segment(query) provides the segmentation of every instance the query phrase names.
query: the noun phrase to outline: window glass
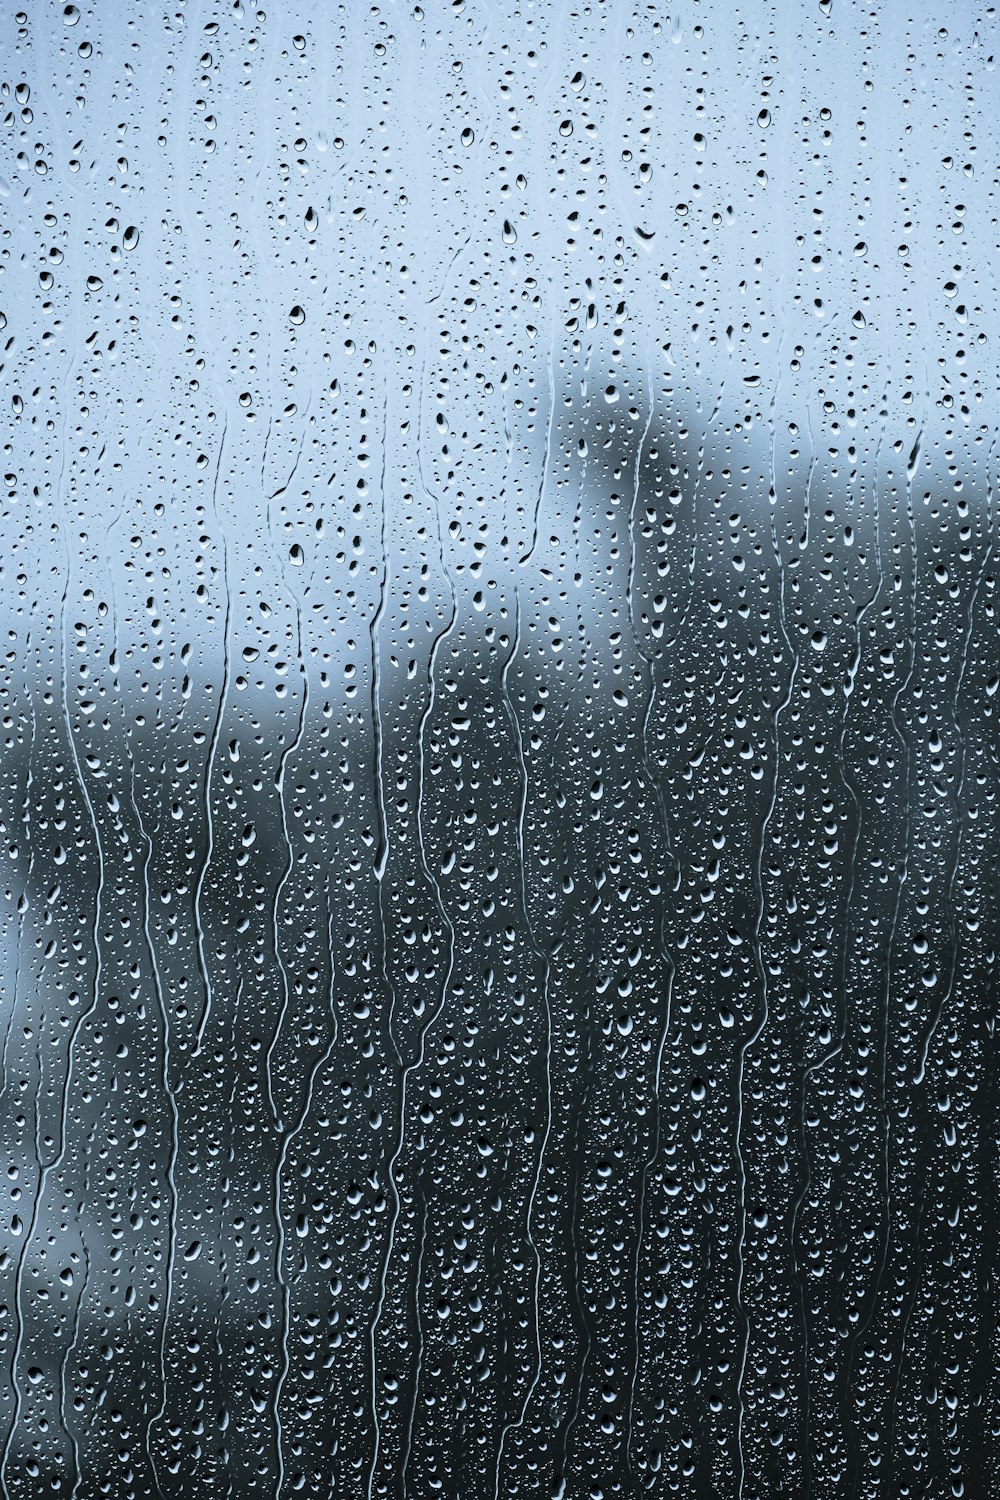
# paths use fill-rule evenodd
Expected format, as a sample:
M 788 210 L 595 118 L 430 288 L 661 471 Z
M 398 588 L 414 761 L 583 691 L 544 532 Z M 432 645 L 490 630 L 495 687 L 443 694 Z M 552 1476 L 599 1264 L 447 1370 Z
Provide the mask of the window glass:
M 5 7 L 0 94 L 0 341 L 2 349 L 0 952 L 0 1489 L 13 1496 L 587 1497 L 972 1496 L 997 1492 L 997 683 L 995 484 L 997 450 L 995 7 L 679 4 L 498 0 L 100 5 Z

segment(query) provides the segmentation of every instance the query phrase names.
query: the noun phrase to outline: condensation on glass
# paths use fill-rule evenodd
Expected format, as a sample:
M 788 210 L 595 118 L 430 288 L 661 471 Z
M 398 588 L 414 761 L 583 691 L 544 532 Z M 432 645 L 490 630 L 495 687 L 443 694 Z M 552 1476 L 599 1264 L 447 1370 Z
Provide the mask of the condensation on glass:
M 0 294 L 3 382 L 2 623 L 0 1489 L 5 1496 L 554 1497 L 984 1496 L 997 1493 L 997 686 L 997 152 L 994 6 L 702 5 L 494 2 L 44 4 L 3 16 Z

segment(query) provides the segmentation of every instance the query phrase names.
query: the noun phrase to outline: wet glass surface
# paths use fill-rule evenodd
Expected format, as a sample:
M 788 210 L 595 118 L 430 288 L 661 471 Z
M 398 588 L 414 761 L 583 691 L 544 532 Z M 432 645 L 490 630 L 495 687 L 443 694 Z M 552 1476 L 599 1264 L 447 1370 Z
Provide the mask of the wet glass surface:
M 588 1497 L 985 1496 L 997 1492 L 997 686 L 997 153 L 994 7 L 777 6 L 482 3 L 170 4 L 163 8 L 43 4 L 3 10 L 0 302 L 3 387 L 0 1117 L 5 1175 L 0 1238 L 0 1487 L 6 1496 Z

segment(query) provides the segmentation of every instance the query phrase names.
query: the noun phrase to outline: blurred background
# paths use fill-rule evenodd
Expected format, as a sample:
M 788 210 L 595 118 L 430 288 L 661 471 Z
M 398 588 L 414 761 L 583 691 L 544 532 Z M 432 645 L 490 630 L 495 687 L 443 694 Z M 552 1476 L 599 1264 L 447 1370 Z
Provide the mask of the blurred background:
M 175 4 L 162 9 L 64 5 L 4 9 L 0 256 L 3 393 L 0 1125 L 5 1174 L 0 1259 L 0 1488 L 4 1495 L 482 1497 L 980 1496 L 997 1477 L 997 684 L 995 509 L 997 378 L 995 8 L 756 7 L 533 4 Z

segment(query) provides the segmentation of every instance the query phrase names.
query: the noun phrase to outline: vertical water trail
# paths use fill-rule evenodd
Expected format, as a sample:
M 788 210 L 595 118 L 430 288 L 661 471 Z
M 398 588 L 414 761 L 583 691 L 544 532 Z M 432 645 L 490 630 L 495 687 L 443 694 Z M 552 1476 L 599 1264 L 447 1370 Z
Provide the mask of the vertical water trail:
M 579 585 L 582 580 L 582 571 L 580 565 L 580 527 L 582 518 L 583 500 L 589 461 L 589 450 L 584 443 L 582 461 L 576 490 L 577 498 L 573 517 L 572 530 L 575 560 L 577 570 L 573 581 L 577 583 L 576 600 L 576 626 L 579 645 L 579 662 L 576 682 L 578 689 L 582 684 L 585 672 L 587 641 Z M 556 773 L 557 763 L 561 764 L 562 742 L 570 716 L 574 692 L 570 689 L 564 695 L 562 712 L 551 738 L 551 746 L 548 758 L 550 772 Z
M 952 720 L 956 727 L 959 748 L 957 776 L 953 802 L 957 830 L 953 858 L 948 878 L 946 907 L 948 916 L 950 958 L 947 982 L 940 989 L 939 1000 L 921 1050 L 921 1059 L 913 1084 L 920 1085 L 924 1080 L 929 1052 L 946 1007 L 951 998 L 958 969 L 958 926 L 955 896 L 955 888 L 962 849 L 964 825 L 962 809 L 968 747 L 967 736 L 961 726 L 958 711 L 958 701 L 968 664 L 968 659 L 974 627 L 974 613 L 985 573 L 992 556 L 993 546 L 991 536 L 969 596 L 963 637 L 952 699 Z M 992 509 L 992 475 L 988 479 L 989 508 Z M 991 443 L 990 460 L 994 448 Z
M 532 1222 L 542 1169 L 551 1133 L 552 1119 L 552 1016 L 549 988 L 552 958 L 557 954 L 560 945 L 556 944 L 544 957 L 543 988 L 543 1003 L 546 1025 L 545 1075 L 546 1083 L 546 1110 L 545 1125 L 539 1148 L 535 1172 L 526 1208 L 526 1236 L 535 1261 L 533 1300 L 535 1343 L 535 1370 L 525 1392 L 520 1412 L 516 1420 L 506 1424 L 502 1432 L 498 1451 L 495 1500 L 499 1500 L 499 1489 L 504 1447 L 509 1433 L 524 1426 L 530 1404 L 540 1381 L 542 1368 L 540 1288 L 541 1282 L 541 1256 L 532 1233 Z
M 888 1147 L 888 1115 L 885 1098 L 886 1083 L 884 1050 L 888 1034 L 888 1016 L 891 992 L 893 943 L 902 893 L 902 883 L 898 884 L 890 930 L 890 938 L 885 957 L 885 984 L 882 998 L 880 1029 L 883 1041 L 883 1052 L 881 1085 L 883 1100 L 880 1127 L 882 1134 L 882 1198 L 886 1215 L 880 1267 L 875 1277 L 868 1314 L 857 1326 L 856 1339 L 867 1329 L 873 1317 L 885 1268 L 888 1244 L 889 1180 Z M 852 694 L 861 654 L 861 626 L 866 615 L 881 597 L 885 577 L 881 541 L 881 506 L 879 476 L 879 462 L 885 431 L 884 417 L 875 454 L 873 487 L 875 503 L 874 526 L 874 545 L 876 561 L 876 580 L 870 595 L 857 615 L 856 654 L 845 690 L 848 700 Z M 852 1371 L 848 1361 L 846 1384 L 850 1387 Z M 808 1176 L 803 1195 L 808 1187 Z M 826 1062 L 825 1058 L 816 1067 Z
M 279 928 L 279 913 L 282 895 L 294 865 L 294 854 L 288 820 L 284 786 L 288 762 L 299 750 L 304 739 L 309 703 L 309 678 L 303 649 L 302 610 L 300 595 L 288 586 L 280 561 L 279 568 L 295 610 L 296 632 L 295 648 L 302 688 L 299 712 L 294 735 L 280 756 L 275 779 L 286 859 L 272 902 L 272 936 L 275 958 L 281 976 L 282 1003 L 265 1059 L 266 1091 L 277 1135 L 282 1138 L 276 1161 L 274 1179 L 275 1277 L 281 1308 L 281 1345 L 279 1374 L 274 1383 L 272 1406 L 276 1447 L 275 1500 L 279 1500 L 284 1478 L 284 1462 L 280 1399 L 289 1364 L 290 1293 L 284 1275 L 284 1223 L 282 1211 L 282 1175 L 289 1145 L 302 1126 L 310 1100 L 315 1070 L 309 1077 L 303 1111 L 293 1133 L 282 1137 L 283 1124 L 274 1099 L 272 1065 L 273 1055 L 279 1041 L 290 1002 L 290 987 L 287 966 L 282 955 Z M 302 434 L 292 469 L 285 484 L 267 498 L 267 528 L 274 552 L 270 505 L 290 487 L 300 464 L 307 436 L 310 401 L 304 414 Z
M 636 554 L 635 519 L 639 494 L 642 456 L 646 445 L 654 416 L 655 402 L 651 363 L 647 352 L 646 358 L 648 391 L 648 406 L 645 423 L 637 445 L 633 474 L 632 493 L 628 520 L 629 556 L 626 583 L 626 606 L 631 631 L 636 648 L 647 670 L 651 675 L 651 662 L 641 644 L 635 620 L 634 597 Z
M 873 461 L 875 579 L 867 598 L 856 610 L 854 624 L 854 652 L 843 688 L 845 701 L 838 744 L 838 761 L 842 779 L 855 805 L 855 834 L 848 863 L 848 886 L 844 906 L 844 935 L 841 962 L 844 1003 L 843 1020 L 829 1050 L 803 1071 L 800 1098 L 800 1141 L 804 1165 L 802 1185 L 792 1207 L 789 1236 L 793 1264 L 798 1285 L 802 1328 L 804 1385 L 802 1430 L 807 1435 L 803 1446 L 804 1500 L 811 1496 L 813 1472 L 808 1436 L 810 1428 L 811 1394 L 809 1367 L 809 1328 L 806 1304 L 806 1284 L 798 1254 L 797 1237 L 799 1217 L 812 1182 L 812 1171 L 806 1132 L 806 1095 L 811 1080 L 843 1051 L 846 1035 L 846 1021 L 849 931 L 855 879 L 855 864 L 861 836 L 861 805 L 856 788 L 847 775 L 844 747 L 849 710 L 862 652 L 861 635 L 864 619 L 881 595 L 884 579 L 880 531 L 879 461 L 884 433 L 883 421 Z M 853 1337 L 856 1342 L 859 1330 L 856 1324 Z M 811 481 L 814 465 L 811 461 L 809 475 Z M 808 428 L 812 442 L 811 421 Z
M 765 901 L 763 882 L 763 856 L 769 827 L 776 808 L 780 770 L 780 721 L 782 713 L 791 701 L 799 664 L 798 652 L 793 649 L 788 633 L 785 606 L 786 570 L 776 529 L 775 512 L 777 501 L 776 468 L 776 405 L 781 379 L 781 339 L 778 351 L 779 372 L 770 407 L 770 481 L 769 496 L 771 544 L 779 579 L 779 619 L 786 650 L 793 660 L 785 694 L 774 709 L 772 727 L 774 747 L 774 764 L 769 802 L 762 822 L 754 877 L 757 905 L 753 944 L 753 955 L 761 988 L 762 1013 L 757 1026 L 740 1048 L 736 1085 L 737 1112 L 735 1142 L 738 1173 L 739 1227 L 737 1250 L 736 1303 L 742 1326 L 741 1345 L 737 1378 L 737 1456 L 738 1492 L 743 1500 L 745 1481 L 745 1461 L 743 1435 L 745 1404 L 743 1389 L 750 1342 L 750 1318 L 743 1304 L 747 1220 L 746 1189 L 746 1167 L 741 1140 L 743 1120 L 743 1086 L 747 1054 L 767 1028 L 770 1017 L 768 978 L 762 952 L 762 935 Z
M 837 756 L 841 780 L 851 799 L 854 810 L 854 832 L 847 857 L 848 875 L 843 910 L 843 937 L 840 962 L 841 976 L 842 1009 L 833 1046 L 829 1055 L 809 1070 L 810 1074 L 842 1052 L 847 1042 L 849 994 L 851 921 L 856 881 L 856 865 L 863 827 L 863 809 L 857 786 L 848 773 L 845 745 L 847 727 L 854 684 L 862 653 L 861 632 L 864 619 L 879 597 L 883 583 L 881 545 L 879 536 L 880 510 L 878 475 L 883 429 L 877 445 L 873 462 L 874 469 L 876 578 L 867 598 L 855 612 L 853 654 L 844 686 L 844 705 L 838 739 Z M 842 1420 L 848 1451 L 848 1474 L 856 1467 L 857 1445 L 846 1419 L 846 1402 L 852 1387 L 852 1373 L 860 1334 L 870 1321 L 876 1303 L 873 1297 L 867 1318 L 854 1323 L 847 1341 L 844 1363 L 846 1373 L 842 1391 Z M 887 956 L 887 971 L 891 971 L 891 948 Z M 806 1396 L 808 1416 L 809 1389 L 807 1377 Z M 848 1489 L 853 1488 L 849 1477 Z
M 205 882 L 214 850 L 214 826 L 211 803 L 211 785 L 216 753 L 229 692 L 231 672 L 230 647 L 231 600 L 227 532 L 221 522 L 218 502 L 221 471 L 228 430 L 228 408 L 224 413 L 218 456 L 212 490 L 212 505 L 217 534 L 221 540 L 225 599 L 223 630 L 223 680 L 207 758 L 203 788 L 203 804 L 207 834 L 206 854 L 200 868 L 193 900 L 193 913 L 199 973 L 204 993 L 204 1000 L 191 1057 L 200 1057 L 206 1028 L 211 1017 L 213 996 L 206 956 L 201 902 Z M 174 180 L 179 186 L 175 203 L 186 246 L 191 247 L 192 261 L 203 242 L 192 223 L 189 201 L 193 196 L 192 185 L 201 179 L 200 162 L 195 161 L 192 137 L 178 129 L 174 134 L 173 169 Z M 194 325 L 200 332 L 207 352 L 206 365 L 217 383 L 221 385 L 216 366 L 216 348 L 206 290 L 209 284 L 208 276 L 195 264 L 189 267 L 188 281 Z M 184 58 L 177 71 L 182 76 L 195 74 L 201 35 L 191 19 L 187 24 Z
M 543 952 L 535 936 L 528 908 L 527 879 L 524 850 L 524 825 L 526 816 L 529 782 L 520 723 L 512 702 L 508 680 L 510 666 L 520 646 L 520 596 L 515 592 L 515 627 L 511 650 L 501 674 L 501 688 L 505 709 L 512 726 L 517 749 L 521 783 L 521 795 L 517 829 L 517 842 L 522 891 L 522 906 L 529 942 L 535 955 L 543 961 L 543 1001 L 546 1029 L 546 1123 L 540 1144 L 535 1174 L 526 1210 L 526 1235 L 535 1260 L 534 1301 L 536 1368 L 525 1394 L 519 1416 L 504 1425 L 498 1446 L 494 1490 L 495 1500 L 499 1500 L 504 1449 L 510 1432 L 524 1425 L 528 1407 L 540 1380 L 542 1364 L 540 1307 L 541 1257 L 532 1233 L 531 1221 L 552 1124 L 552 1086 L 551 1063 L 552 1019 L 549 986 L 552 960 L 561 945 L 561 939 L 553 940 Z
M 675 965 L 664 940 L 666 913 L 664 908 L 657 925 L 660 952 L 665 965 L 666 979 L 662 1022 L 656 1057 L 653 1096 L 654 1126 L 650 1154 L 643 1165 L 635 1230 L 635 1251 L 633 1275 L 634 1354 L 626 1423 L 626 1458 L 634 1477 L 632 1457 L 635 1399 L 642 1347 L 639 1296 L 639 1278 L 649 1178 L 659 1154 L 661 1124 L 659 1103 L 663 1056 L 670 1026 Z M 634 607 L 634 586 L 636 553 L 635 520 L 640 485 L 641 463 L 654 415 L 655 399 L 652 365 L 647 348 L 648 413 L 636 453 L 629 521 L 629 564 L 627 582 L 627 610 L 635 644 L 645 668 L 648 684 L 641 734 L 641 752 L 647 787 L 652 788 L 656 798 L 667 858 L 673 856 L 665 799 L 660 779 L 653 771 L 649 754 L 648 729 L 656 698 L 655 657 L 643 649 L 635 622 Z
M 542 472 L 534 504 L 530 544 L 518 561 L 523 567 L 532 559 L 537 545 L 539 519 L 545 491 L 551 458 L 553 430 L 555 417 L 554 378 L 555 320 L 553 319 L 550 333 L 547 364 L 549 391 L 549 418 L 547 426 Z
M 81 1248 L 84 1267 L 80 1289 L 75 1308 L 71 1336 L 64 1352 L 60 1367 L 60 1385 L 61 1419 L 64 1430 L 68 1433 L 73 1455 L 73 1483 L 71 1494 L 76 1494 L 82 1479 L 82 1473 L 80 1461 L 80 1444 L 75 1432 L 69 1427 L 65 1410 L 65 1395 L 68 1384 L 69 1362 L 78 1343 L 82 1316 L 82 1311 L 90 1276 L 90 1257 L 85 1241 L 81 1235 Z
M 34 779 L 33 766 L 37 733 L 37 713 L 33 694 L 26 681 L 25 689 L 30 707 L 31 728 L 22 819 L 27 828 L 28 866 L 23 893 L 19 899 L 14 976 L 5 1027 L 2 1051 L 0 1055 L 0 1101 L 4 1100 L 7 1090 L 9 1044 L 19 995 L 25 921 L 30 905 L 30 894 L 35 858 L 35 851 L 31 827 L 31 796 Z M 25 647 L 26 657 L 30 649 L 31 633 L 29 628 Z
M 383 438 L 380 492 L 381 500 L 380 546 L 382 563 L 378 602 L 370 624 L 372 672 L 371 699 L 373 738 L 373 777 L 378 813 L 379 828 L 374 869 L 381 940 L 381 971 L 383 984 L 389 996 L 386 1031 L 390 1044 L 397 1055 L 397 1062 L 402 1065 L 394 1035 L 395 989 L 389 978 L 387 958 L 387 928 L 385 919 L 383 882 L 388 856 L 388 818 L 383 785 L 383 735 L 381 717 L 381 677 L 380 628 L 388 597 L 389 565 L 387 549 L 387 501 L 385 486 L 388 434 L 388 394 L 386 389 L 383 405 Z M 370 1500 L 381 1443 L 381 1433 L 378 1411 L 376 1338 L 384 1307 L 388 1272 L 400 1207 L 394 1176 L 395 1163 L 402 1148 L 405 1125 L 401 1123 L 398 1149 L 388 1165 L 388 1177 L 394 1196 L 394 1211 L 389 1230 L 378 1295 L 369 1333 L 371 1372 L 371 1405 L 374 1436 L 371 1468 L 369 1472 L 367 1491 Z M 401 1122 L 405 1119 L 405 1069 L 401 1091 Z
M 564 1477 L 568 1461 L 571 1437 L 582 1410 L 584 1384 L 593 1341 L 590 1323 L 585 1313 L 580 1284 L 580 1249 L 578 1233 L 577 1217 L 574 1212 L 571 1217 L 571 1234 L 574 1257 L 574 1299 L 579 1320 L 584 1329 L 585 1339 L 578 1358 L 578 1372 L 572 1409 L 568 1409 L 561 1447 L 561 1472 Z M 592 1051 L 589 1028 L 586 1033 L 588 1044 L 584 1063 L 586 1082 L 574 1125 L 573 1147 L 574 1187 L 579 1192 L 580 1135 L 583 1122 L 592 1092 Z M 566 1479 L 562 1477 L 561 1490 L 565 1495 Z
M 327 936 L 329 963 L 328 1001 L 331 1019 L 331 1030 L 327 1045 L 313 1063 L 309 1073 L 301 1111 L 293 1129 L 284 1135 L 275 1169 L 275 1215 L 276 1227 L 275 1272 L 281 1307 L 282 1331 L 280 1355 L 281 1361 L 275 1385 L 273 1404 L 278 1460 L 275 1495 L 279 1496 L 284 1474 L 280 1402 L 290 1365 L 290 1286 L 284 1275 L 284 1223 L 280 1197 L 282 1180 L 290 1148 L 301 1132 L 310 1114 L 316 1081 L 331 1056 L 339 1035 L 339 1028 L 334 999 L 335 973 L 331 904 L 328 886 L 327 891 Z
M 553 1486 L 559 1481 L 555 1495 L 565 1494 L 565 1476 L 571 1436 L 582 1407 L 583 1390 L 592 1342 L 591 1327 L 584 1308 L 580 1284 L 580 1250 L 576 1207 L 580 1188 L 580 1155 L 581 1133 L 592 1093 L 592 1055 L 589 1026 L 585 1026 L 586 1052 L 581 1069 L 584 1081 L 580 1100 L 575 1110 L 570 1158 L 573 1168 L 567 1195 L 570 1211 L 569 1219 L 573 1277 L 573 1297 L 578 1325 L 583 1331 L 582 1347 L 578 1355 L 576 1388 L 572 1406 L 568 1403 L 561 1424 L 560 1459 L 553 1466 Z M 574 552 L 577 579 L 582 579 L 581 530 L 587 463 L 586 457 L 581 469 L 573 524 Z M 583 611 L 578 593 L 577 609 L 577 630 L 580 647 L 577 687 L 582 691 L 587 659 L 587 634 Z M 564 731 L 571 701 L 567 694 L 566 704 L 550 757 L 550 771 L 555 771 L 558 741 Z M 586 395 L 586 381 L 593 350 L 592 340 L 588 349 L 581 394 Z
M 216 1345 L 221 1365 L 222 1360 L 221 1332 L 226 1314 L 226 1306 L 230 1296 L 229 1263 L 223 1248 L 220 1258 L 220 1290 L 215 1322 Z M 238 978 L 232 1009 L 230 1050 L 232 1056 L 238 1056 L 242 1037 L 240 1012 L 245 984 L 245 974 L 241 971 Z M 227 1104 L 227 1122 L 233 1131 L 234 1108 L 238 1084 L 238 1076 L 234 1068 Z M 230 1466 L 231 1456 L 228 1445 L 223 1447 L 222 1462 L 227 1471 L 227 1482 L 226 1495 L 232 1500 L 234 1485 L 233 1474 Z M 228 1155 L 230 1164 L 236 1159 L 234 1150 L 231 1146 Z
M 282 1001 L 277 1020 L 265 1056 L 265 1077 L 268 1102 L 279 1136 L 283 1127 L 273 1095 L 272 1062 L 274 1053 L 279 1041 L 290 1001 L 290 988 L 287 968 L 282 955 L 278 925 L 281 898 L 293 867 L 294 858 L 284 793 L 284 781 L 288 760 L 300 750 L 304 736 L 309 703 L 309 679 L 304 657 L 302 638 L 302 609 L 300 596 L 288 584 L 284 569 L 274 545 L 270 505 L 288 490 L 297 472 L 304 448 L 311 400 L 306 407 L 300 441 L 292 469 L 285 484 L 267 497 L 267 529 L 274 557 L 286 591 L 293 603 L 296 624 L 295 649 L 302 691 L 295 733 L 280 755 L 275 780 L 286 862 L 275 891 L 272 907 L 272 938 L 276 963 L 281 977 Z
M 130 769 L 130 796 L 140 835 L 146 848 L 143 870 L 143 933 L 150 962 L 155 996 L 163 1035 L 160 1081 L 169 1112 L 170 1124 L 166 1170 L 168 1206 L 164 1277 L 164 1302 L 158 1344 L 160 1391 L 159 1408 L 147 1418 L 144 1445 L 146 1456 L 155 1484 L 162 1489 L 152 1445 L 153 1432 L 165 1415 L 167 1397 L 166 1374 L 166 1344 L 172 1301 L 174 1261 L 176 1248 L 177 1196 L 175 1173 L 179 1144 L 179 1118 L 176 1097 L 171 1080 L 171 1027 L 159 963 L 151 929 L 151 898 L 149 871 L 153 853 L 153 840 L 145 824 L 136 795 L 135 765 L 127 729 L 124 738 Z M 117 610 L 112 589 L 116 651 L 118 623 Z
M 387 547 L 387 502 L 385 483 L 388 437 L 388 395 L 387 390 L 383 402 L 383 445 L 380 489 L 381 493 L 381 523 L 380 542 L 382 566 L 378 603 L 371 620 L 370 631 L 372 666 L 371 704 L 373 733 L 373 777 L 378 809 L 379 826 L 374 873 L 380 887 L 384 876 L 388 854 L 388 824 L 383 785 L 383 735 L 380 692 L 381 686 L 380 629 L 388 598 L 389 566 Z
M 804 552 L 808 549 L 811 517 L 811 496 L 813 480 L 818 463 L 818 454 L 812 429 L 811 412 L 811 403 L 806 404 L 806 419 L 807 429 L 810 445 L 810 463 L 807 476 L 804 500 L 804 506 L 803 527 L 799 542 L 799 552 Z
M 437 518 L 440 567 L 450 591 L 451 609 L 447 621 L 434 637 L 428 659 L 427 701 L 418 726 L 418 780 L 416 826 L 422 870 L 434 893 L 434 900 L 448 937 L 448 956 L 438 1003 L 421 1028 L 416 1059 L 401 1068 L 399 1133 L 388 1169 L 388 1181 L 394 1199 L 380 1281 L 379 1294 L 370 1334 L 370 1353 L 372 1369 L 372 1407 L 374 1430 L 373 1455 L 367 1483 L 368 1500 L 372 1497 L 375 1473 L 381 1449 L 381 1432 L 377 1409 L 377 1375 L 376 1336 L 383 1312 L 389 1271 L 401 1209 L 401 1200 L 395 1172 L 404 1148 L 408 1086 L 411 1075 L 422 1067 L 427 1036 L 444 1008 L 451 983 L 455 956 L 455 930 L 445 906 L 439 882 L 427 859 L 423 810 L 426 781 L 426 729 L 436 702 L 436 666 L 439 653 L 455 626 L 458 610 L 457 592 L 451 572 L 445 563 L 440 502 L 430 493 L 423 475 L 421 444 L 424 387 L 426 361 L 421 376 L 418 418 L 419 425 L 417 459 L 421 487 Z M 391 1036 L 392 1017 L 390 1013 L 389 1024 Z
M 919 464 L 924 430 L 923 424 L 918 432 L 906 466 L 905 502 L 911 561 L 909 598 L 910 614 L 907 636 L 909 653 L 906 672 L 893 696 L 891 718 L 902 753 L 904 769 L 902 793 L 904 811 L 904 852 L 887 952 L 891 955 L 895 946 L 898 920 L 908 876 L 911 827 L 910 789 L 913 747 L 899 723 L 899 701 L 909 687 L 916 663 L 918 556 L 912 489 L 913 480 Z M 888 1014 L 889 985 L 887 980 L 886 993 L 887 1011 L 882 1040 L 881 1076 L 882 1102 L 886 1143 L 886 1237 L 880 1279 L 888 1263 L 892 1232 L 892 1198 L 888 1162 L 889 1144 L 888 1051 L 889 1037 Z M 896 1411 L 903 1376 L 905 1348 L 910 1319 L 919 1289 L 919 1277 L 914 1276 L 906 1313 L 901 1328 L 896 1375 L 892 1398 L 889 1405 L 886 1453 L 891 1461 L 894 1449 Z M 926 1176 L 922 1182 L 914 1223 L 921 1223 L 926 1195 Z M 927 381 L 924 423 L 930 406 L 930 389 Z M 875 1289 L 875 1302 L 880 1288 L 880 1280 Z
M 28 824 L 28 867 L 24 890 L 19 898 L 14 977 L 4 1035 L 0 1081 L 0 1101 L 6 1097 L 7 1089 L 9 1044 L 18 1003 L 25 923 L 30 904 L 31 881 L 34 868 L 35 851 L 30 825 L 30 802 L 33 783 L 33 764 L 37 727 L 37 716 L 33 694 L 26 685 L 31 711 L 31 735 L 26 777 L 24 821 Z M 0 1470 L 0 1483 L 5 1499 L 10 1500 L 4 1469 L 7 1453 L 15 1431 L 19 1413 L 17 1377 L 17 1359 L 19 1344 L 15 1341 L 10 1369 L 10 1380 L 15 1393 L 15 1411 L 5 1445 Z M 74 1434 L 69 1433 L 74 1455 L 74 1473 L 79 1469 L 78 1448 Z M 61 1409 L 64 1429 L 69 1431 L 65 1421 L 65 1405 Z M 31 630 L 27 634 L 26 651 L 30 648 Z M 17 1313 L 19 1333 L 21 1315 L 19 1303 Z
M 384 907 L 384 877 L 389 854 L 388 835 L 388 818 L 383 785 L 383 732 L 381 716 L 381 673 L 380 628 L 387 603 L 390 571 L 387 547 L 387 499 L 385 485 L 388 439 L 388 390 L 387 383 L 383 401 L 383 434 L 380 488 L 381 508 L 380 546 L 382 563 L 378 602 L 370 625 L 372 670 L 371 703 L 373 738 L 373 775 L 379 825 L 374 872 L 376 883 L 382 955 L 381 964 L 383 983 L 389 995 L 387 1037 L 395 1050 L 394 1029 L 395 990 L 389 979 L 387 964 L 387 931 Z M 368 1479 L 368 1500 L 371 1496 L 381 1437 L 377 1403 L 377 1373 L 376 1334 L 383 1312 L 389 1264 L 400 1207 L 394 1176 L 395 1163 L 401 1151 L 405 1127 L 402 1123 L 397 1154 L 390 1160 L 388 1174 L 394 1195 L 395 1205 L 376 1305 L 369 1334 L 371 1369 L 372 1420 L 374 1432 L 372 1464 Z M 401 1121 L 405 1121 L 405 1071 L 401 1093 Z
M 520 648 L 520 595 L 515 587 L 515 622 L 510 651 L 501 674 L 501 691 L 506 711 L 511 724 L 517 750 L 522 792 L 518 815 L 517 834 L 517 843 L 522 890 L 522 900 L 528 932 L 531 938 L 530 919 L 527 914 L 526 877 L 524 858 L 523 821 L 527 795 L 527 773 L 520 726 L 510 695 L 508 682 L 510 666 Z M 508 1431 L 516 1424 L 508 1422 L 502 1431 L 497 1451 L 494 1491 L 494 1500 L 499 1500 L 503 1454 Z
M 204 995 L 204 1003 L 192 1056 L 198 1057 L 201 1052 L 204 1035 L 212 1010 L 212 987 L 205 951 L 205 938 L 201 906 L 203 889 L 214 850 L 214 826 L 211 801 L 212 775 L 229 691 L 231 667 L 230 652 L 231 594 L 228 565 L 228 543 L 225 529 L 220 522 L 218 503 L 218 489 L 228 428 L 228 413 L 224 418 L 213 485 L 212 500 L 217 530 L 221 540 L 223 559 L 223 583 L 225 594 L 223 629 L 223 677 L 206 764 L 203 787 L 203 805 L 206 824 L 206 850 L 194 891 L 193 908 L 197 952 Z
M 415 1319 L 417 1335 L 417 1353 L 415 1365 L 413 1391 L 404 1450 L 402 1456 L 400 1474 L 401 1500 L 407 1500 L 407 1478 L 412 1451 L 412 1443 L 418 1402 L 424 1350 L 423 1345 L 423 1325 L 421 1305 L 421 1281 L 427 1236 L 427 1205 L 424 1201 L 415 1276 Z
M 502 483 L 498 496 L 498 510 L 502 504 L 503 536 L 506 543 L 509 529 L 507 510 L 507 484 L 513 452 L 513 439 L 510 425 L 509 402 L 509 379 L 506 371 L 501 375 L 499 383 L 502 391 L 502 402 L 505 448 L 505 460 Z
M 691 495 L 691 504 L 693 520 L 691 550 L 687 568 L 689 578 L 691 583 L 681 617 L 671 638 L 666 644 L 666 649 L 670 650 L 679 642 L 686 626 L 694 596 L 694 577 L 697 565 L 698 531 L 698 496 L 703 475 L 708 436 L 720 411 L 725 389 L 725 377 L 722 378 L 715 405 L 703 432 L 698 454 L 698 465 Z

